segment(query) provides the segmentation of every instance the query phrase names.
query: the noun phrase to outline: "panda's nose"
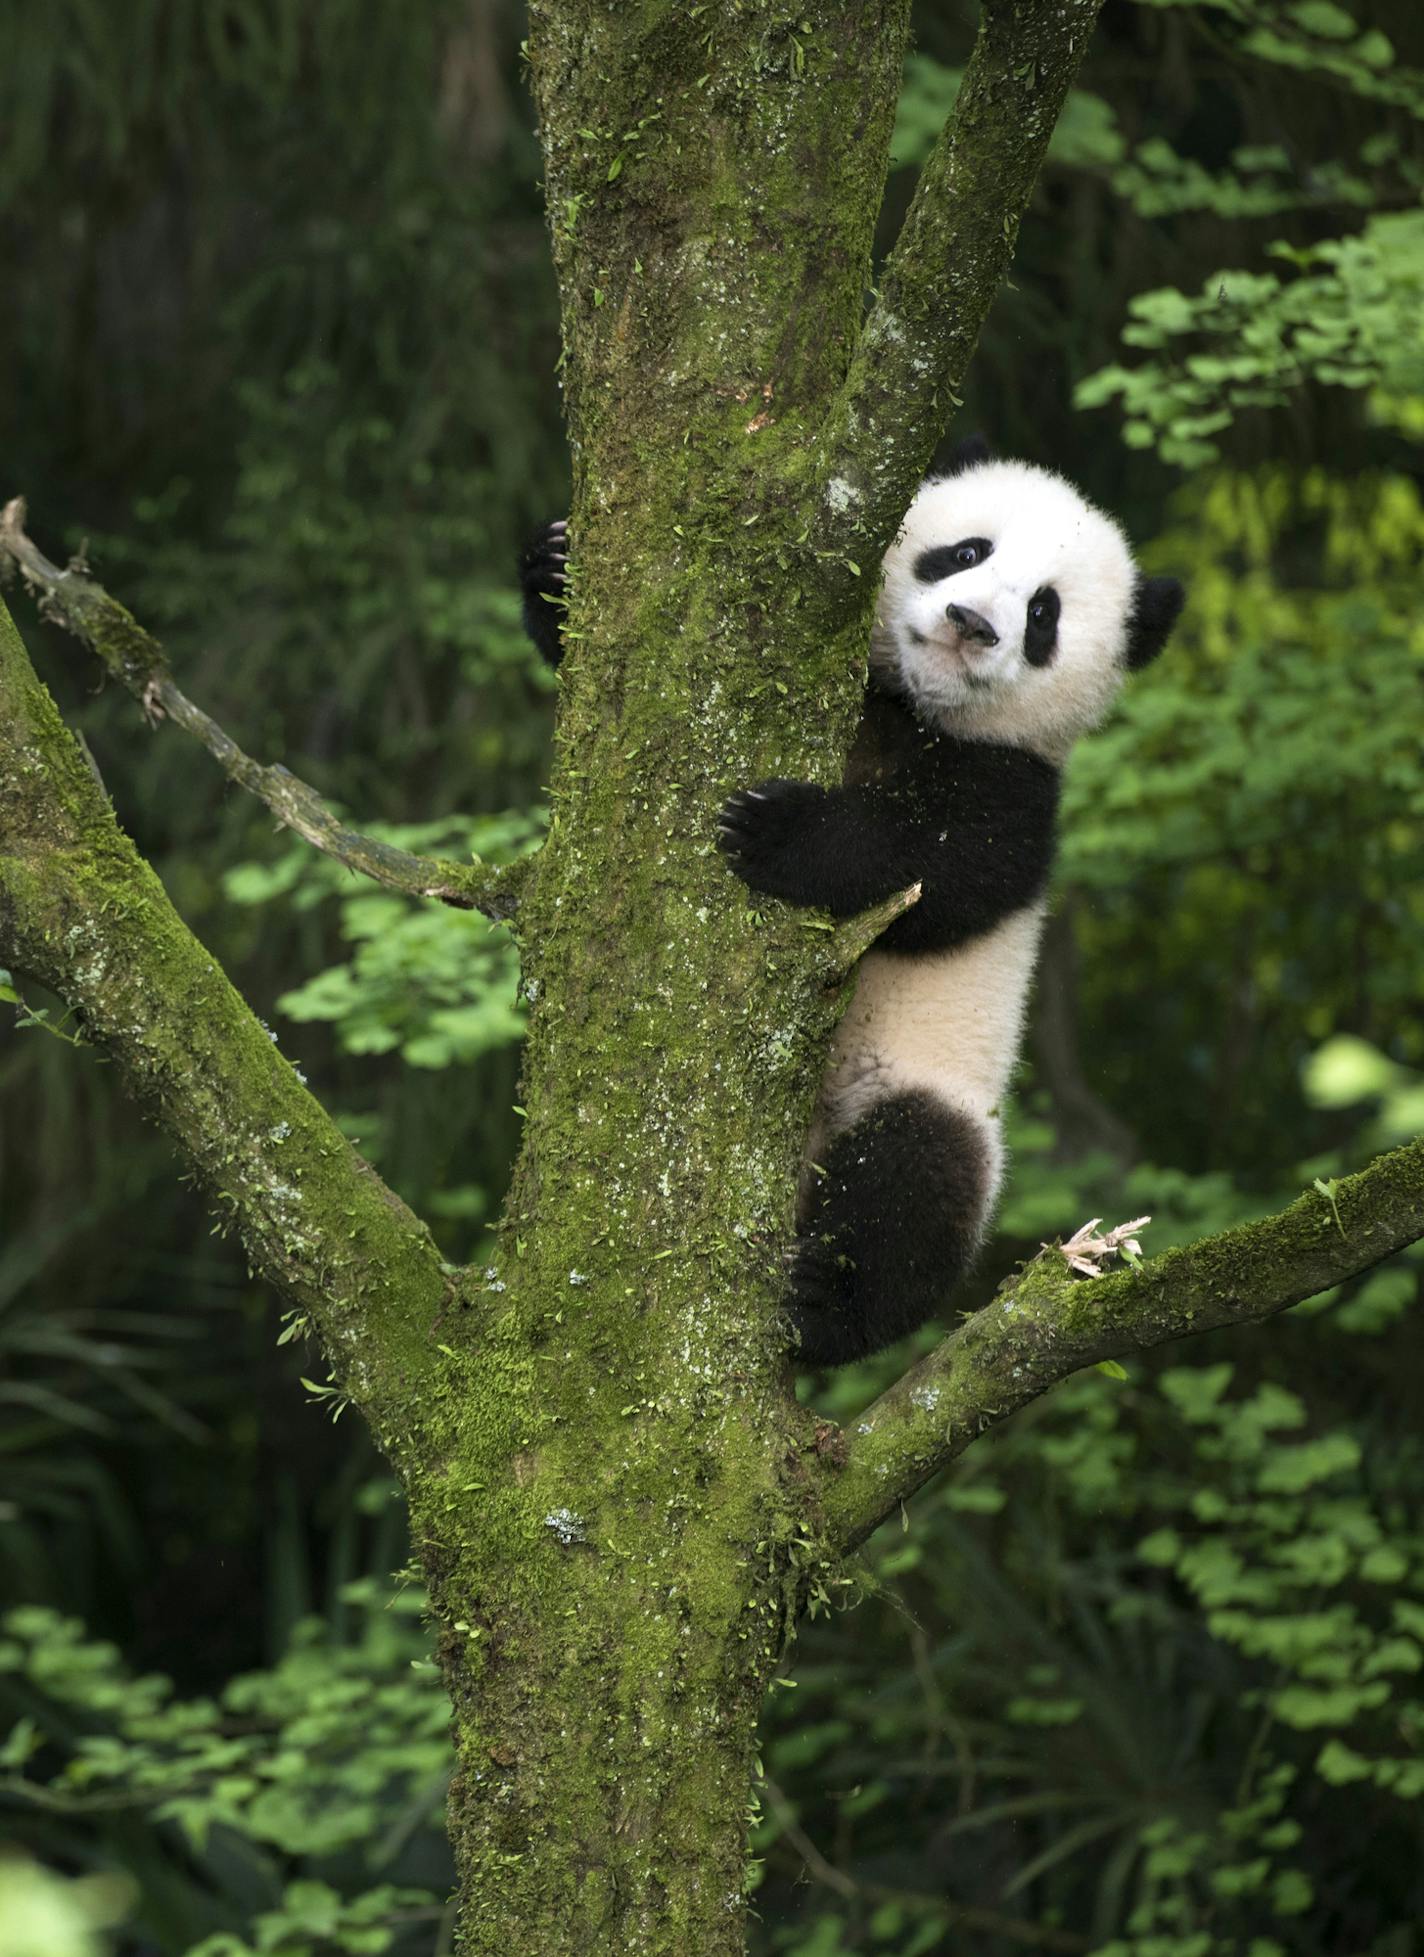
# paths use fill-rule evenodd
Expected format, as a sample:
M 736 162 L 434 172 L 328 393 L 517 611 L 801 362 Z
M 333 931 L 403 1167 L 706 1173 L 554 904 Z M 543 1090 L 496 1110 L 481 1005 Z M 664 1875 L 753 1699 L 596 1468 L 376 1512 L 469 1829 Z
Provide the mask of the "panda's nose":
M 976 611 L 956 604 L 949 604 L 946 609 L 947 618 L 953 623 L 962 639 L 989 648 L 998 644 L 998 635 L 986 618 Z

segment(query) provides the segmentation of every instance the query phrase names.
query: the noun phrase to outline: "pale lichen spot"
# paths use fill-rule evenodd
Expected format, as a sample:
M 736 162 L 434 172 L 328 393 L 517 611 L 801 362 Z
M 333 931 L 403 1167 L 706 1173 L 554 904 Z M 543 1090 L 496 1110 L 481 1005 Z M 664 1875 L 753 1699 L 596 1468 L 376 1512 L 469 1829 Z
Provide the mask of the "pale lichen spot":
M 581 1517 L 565 1506 L 547 1513 L 543 1520 L 544 1526 L 555 1534 L 559 1542 L 566 1547 L 587 1542 L 586 1525 Z
M 859 490 L 844 477 L 836 476 L 827 483 L 825 491 L 825 501 L 835 515 L 844 515 L 850 508 L 861 500 Z

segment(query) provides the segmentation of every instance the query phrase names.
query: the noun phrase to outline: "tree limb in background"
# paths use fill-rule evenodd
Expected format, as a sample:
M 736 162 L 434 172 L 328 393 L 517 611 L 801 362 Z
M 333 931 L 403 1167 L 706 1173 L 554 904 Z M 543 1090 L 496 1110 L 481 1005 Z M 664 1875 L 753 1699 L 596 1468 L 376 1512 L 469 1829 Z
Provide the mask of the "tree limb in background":
M 1423 1138 L 1382 1156 L 1354 1175 L 1308 1192 L 1282 1212 L 1166 1254 L 1127 1271 L 1076 1282 L 1058 1248 L 1047 1249 L 859 1416 L 841 1469 L 828 1471 L 824 1501 L 831 1537 L 841 1548 L 853 1547 L 982 1432 L 1086 1365 L 1207 1330 L 1262 1321 L 1364 1270 L 1424 1237 L 1424 1142 Z
M 355 1151 L 203 946 L 175 913 L 159 880 L 120 829 L 105 795 L 31 665 L 6 609 L 0 603 L 0 962 L 50 988 L 76 1012 L 86 1036 L 109 1056 L 126 1089 L 170 1137 L 243 1240 L 252 1269 L 279 1288 L 322 1337 L 339 1393 L 360 1406 L 395 1462 L 409 1466 L 422 1445 L 419 1409 L 433 1370 L 431 1327 L 456 1298 L 456 1283 L 427 1230 Z
M 834 558 L 879 562 L 949 421 L 982 325 L 1011 260 L 1019 227 L 1062 105 L 1087 45 L 1103 0 L 985 0 L 976 43 L 952 114 L 926 163 L 843 385 L 821 437 L 819 463 L 827 517 L 817 522 L 816 541 L 826 572 L 836 581 Z
M 167 717 L 204 745 L 230 778 L 265 804 L 281 824 L 295 831 L 317 849 L 387 887 L 413 897 L 432 898 L 456 908 L 477 909 L 498 922 L 513 916 L 526 863 L 500 867 L 416 855 L 345 826 L 315 789 L 281 765 L 262 765 L 249 756 L 206 714 L 183 694 L 172 679 L 161 645 L 137 623 L 130 613 L 77 565 L 62 570 L 45 557 L 25 532 L 26 505 L 17 497 L 0 509 L 0 564 L 8 555 L 30 585 L 42 593 L 42 610 L 89 646 L 110 674 L 137 698 L 151 724 Z
M 1055 1132 L 1052 1160 L 1071 1161 L 1101 1149 L 1126 1168 L 1140 1156 L 1134 1130 L 1091 1087 L 1084 1071 L 1079 1050 L 1078 951 L 1075 923 L 1079 895 L 1071 886 L 1064 890 L 1044 926 L 1035 981 L 1035 1009 L 1032 1032 L 1035 1067 L 1048 1095 Z
M 800 1825 L 795 1808 L 777 1783 L 763 1775 L 759 1782 L 761 1794 L 779 1825 L 782 1836 L 801 1858 L 808 1877 L 845 1899 L 897 1906 L 912 1913 L 944 1919 L 951 1926 L 965 1931 L 976 1930 L 1028 1947 L 1066 1953 L 1086 1953 L 1093 1947 L 1091 1938 L 1005 1915 L 999 1911 L 955 1901 L 945 1895 L 917 1892 L 853 1878 L 827 1860 Z

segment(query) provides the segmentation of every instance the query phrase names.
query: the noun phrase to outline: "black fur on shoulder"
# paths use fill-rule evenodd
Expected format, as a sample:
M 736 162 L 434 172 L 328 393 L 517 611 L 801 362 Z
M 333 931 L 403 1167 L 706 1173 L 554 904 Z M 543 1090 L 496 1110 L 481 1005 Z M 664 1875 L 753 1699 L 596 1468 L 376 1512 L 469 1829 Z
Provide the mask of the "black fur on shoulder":
M 1162 651 L 1184 607 L 1185 593 L 1182 583 L 1173 577 L 1138 578 L 1132 610 L 1129 620 L 1126 662 L 1129 670 L 1139 670 L 1157 657 Z
M 800 1365 L 838 1366 L 888 1346 L 940 1311 L 971 1258 L 980 1235 L 989 1187 L 990 1163 L 983 1131 L 971 1117 L 924 1091 L 895 1095 L 879 1102 L 830 1144 L 793 1262 L 788 1305 Z
M 521 553 L 519 568 L 523 622 L 528 635 L 547 663 L 557 669 L 563 655 L 562 630 L 566 607 L 564 594 L 567 580 L 567 521 L 561 518 L 542 525 Z

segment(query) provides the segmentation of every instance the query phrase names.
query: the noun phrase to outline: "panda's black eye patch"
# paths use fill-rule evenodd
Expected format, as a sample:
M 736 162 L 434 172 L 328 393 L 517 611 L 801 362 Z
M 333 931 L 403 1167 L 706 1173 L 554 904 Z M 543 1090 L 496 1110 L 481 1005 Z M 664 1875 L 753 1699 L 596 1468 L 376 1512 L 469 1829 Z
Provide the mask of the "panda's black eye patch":
M 936 583 L 947 577 L 980 564 L 992 554 L 993 545 L 990 539 L 971 537 L 950 545 L 936 546 L 921 553 L 914 565 L 914 575 L 918 581 L 928 584 Z
M 1024 650 L 1027 663 L 1036 667 L 1046 666 L 1053 660 L 1057 645 L 1057 630 L 1061 607 L 1059 596 L 1052 587 L 1042 587 L 1030 598 L 1026 616 Z

